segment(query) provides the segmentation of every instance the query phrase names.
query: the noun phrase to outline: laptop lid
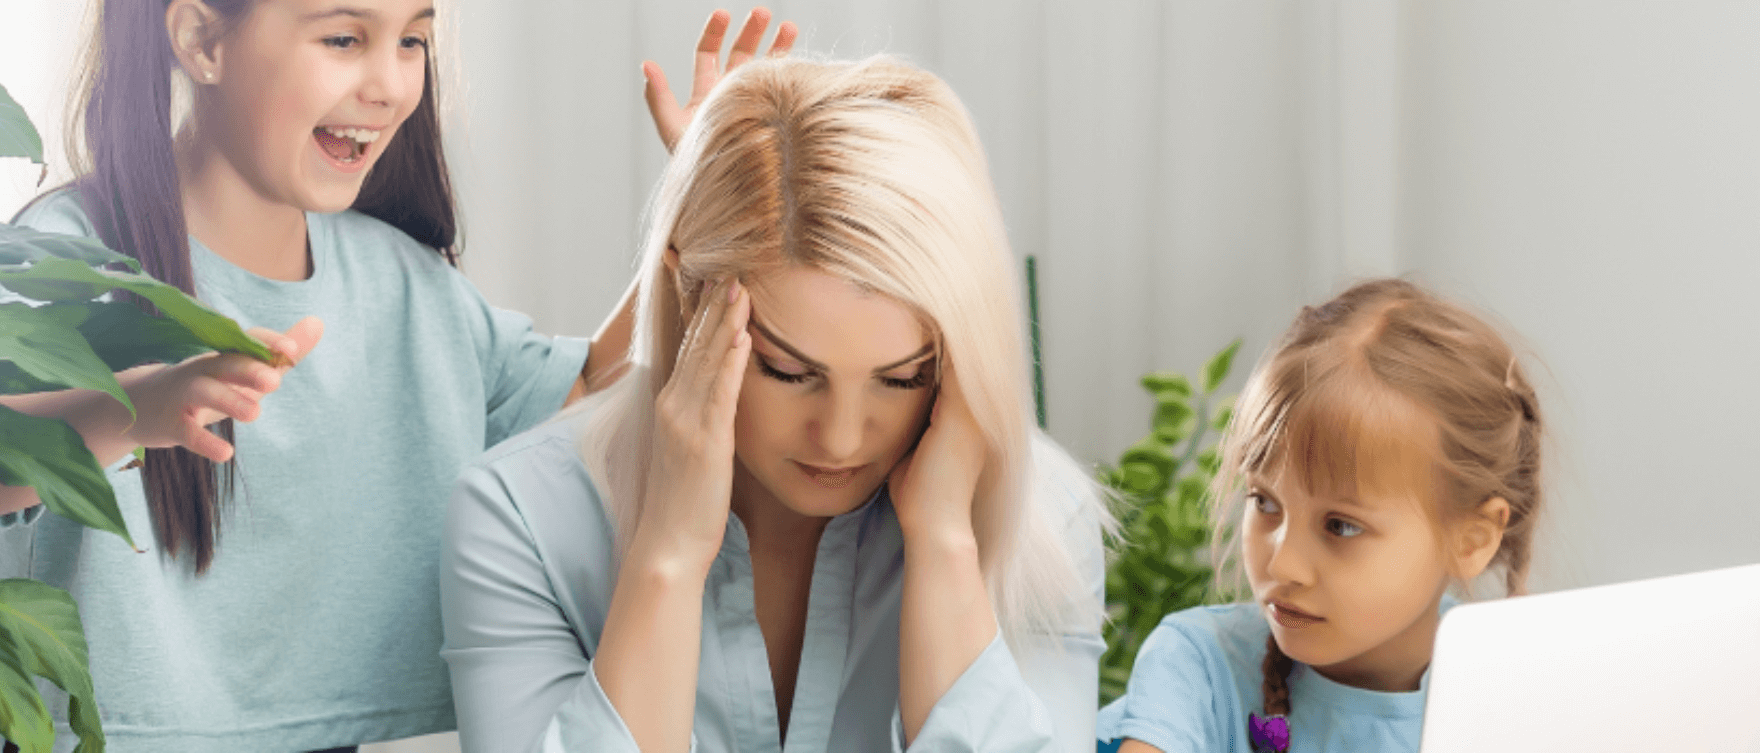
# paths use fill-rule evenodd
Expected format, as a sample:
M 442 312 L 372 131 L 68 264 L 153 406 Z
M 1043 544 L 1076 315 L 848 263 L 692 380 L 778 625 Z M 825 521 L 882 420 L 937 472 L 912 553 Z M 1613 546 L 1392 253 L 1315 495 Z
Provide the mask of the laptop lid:
M 1706 751 L 1760 753 L 1760 564 L 1734 568 L 1457 606 L 1441 621 L 1431 666 L 1421 749 L 1423 753 L 1602 751 Z

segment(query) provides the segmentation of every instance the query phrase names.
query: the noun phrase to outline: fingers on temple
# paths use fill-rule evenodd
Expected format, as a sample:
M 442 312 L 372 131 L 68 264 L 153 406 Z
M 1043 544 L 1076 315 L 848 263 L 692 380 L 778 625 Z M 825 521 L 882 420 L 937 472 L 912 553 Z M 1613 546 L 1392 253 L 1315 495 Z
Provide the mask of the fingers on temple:
M 723 330 L 731 333 L 731 339 L 724 353 L 722 362 L 714 383 L 712 399 L 722 412 L 721 418 L 730 419 L 737 402 L 750 352 L 750 335 L 745 328 L 749 316 L 750 296 L 742 289 Z

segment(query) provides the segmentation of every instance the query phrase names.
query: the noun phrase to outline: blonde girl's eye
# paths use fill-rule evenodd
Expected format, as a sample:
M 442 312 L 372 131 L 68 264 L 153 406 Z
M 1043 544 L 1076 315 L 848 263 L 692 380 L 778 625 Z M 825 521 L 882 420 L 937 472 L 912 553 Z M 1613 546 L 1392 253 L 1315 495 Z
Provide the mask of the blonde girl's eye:
M 1280 513 L 1281 509 L 1277 502 L 1262 494 L 1257 492 L 1252 492 L 1247 496 L 1247 501 L 1259 513 L 1265 515 L 1276 515 Z
M 1342 538 L 1349 538 L 1359 535 L 1365 531 L 1362 527 L 1346 519 L 1337 517 L 1331 517 L 1326 520 L 1325 525 L 1327 532 Z

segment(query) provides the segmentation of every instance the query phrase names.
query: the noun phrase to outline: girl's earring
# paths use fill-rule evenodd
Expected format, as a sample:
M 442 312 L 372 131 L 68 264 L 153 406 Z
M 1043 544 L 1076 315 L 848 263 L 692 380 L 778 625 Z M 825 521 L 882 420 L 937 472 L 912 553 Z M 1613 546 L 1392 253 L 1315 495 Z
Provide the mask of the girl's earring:
M 205 82 L 211 83 L 214 79 L 214 74 L 212 70 L 205 70 L 203 73 L 203 78 Z

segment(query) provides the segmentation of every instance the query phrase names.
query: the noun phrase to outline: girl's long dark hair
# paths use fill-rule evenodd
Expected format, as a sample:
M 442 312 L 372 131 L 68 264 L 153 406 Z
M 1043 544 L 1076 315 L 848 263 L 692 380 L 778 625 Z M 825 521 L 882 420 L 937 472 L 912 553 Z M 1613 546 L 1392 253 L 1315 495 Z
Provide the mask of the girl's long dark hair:
M 196 295 L 173 141 L 171 103 L 172 79 L 177 65 L 164 22 L 169 0 L 102 0 L 82 103 L 85 144 L 91 169 L 73 182 L 100 239 L 114 249 L 139 260 L 147 273 L 192 295 Z M 456 210 L 444 156 L 435 93 L 435 70 L 430 52 L 421 101 L 396 134 L 366 180 L 352 208 L 393 225 L 456 265 Z M 147 502 L 162 555 L 174 559 L 189 555 L 195 574 L 204 573 L 212 562 L 221 529 L 220 506 L 233 492 L 235 464 L 217 465 L 181 447 L 147 450 L 144 471 Z M 222 30 L 233 29 L 254 4 L 253 0 L 205 0 L 223 18 Z M 224 439 L 234 440 L 230 419 L 213 427 Z

